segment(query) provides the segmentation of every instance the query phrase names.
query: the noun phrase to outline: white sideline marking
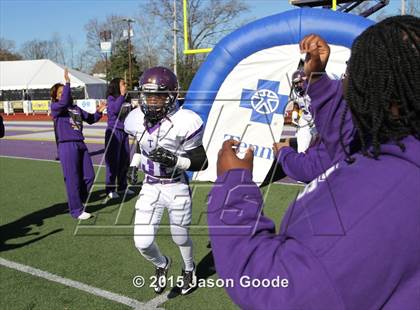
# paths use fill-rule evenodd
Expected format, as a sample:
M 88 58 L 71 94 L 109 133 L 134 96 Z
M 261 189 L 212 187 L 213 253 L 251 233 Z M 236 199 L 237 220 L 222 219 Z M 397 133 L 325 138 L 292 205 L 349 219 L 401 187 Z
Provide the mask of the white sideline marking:
M 152 299 L 145 303 L 145 307 L 149 309 L 156 309 L 156 308 L 164 303 L 169 300 L 168 296 L 171 290 L 171 289 L 168 290 L 164 293 Z
M 12 156 L 0 155 L 0 158 L 22 159 L 29 160 L 43 161 L 48 162 L 52 162 L 60 164 L 60 161 L 44 159 L 33 158 L 27 157 Z M 304 184 L 299 184 L 282 182 L 276 181 L 278 182 L 271 183 L 273 184 L 291 186 L 298 186 L 302 187 L 306 185 Z M 95 167 L 105 167 L 105 165 L 95 164 L 92 165 Z
M 290 183 L 278 181 L 271 183 L 274 184 L 283 185 L 294 186 L 303 187 L 307 184 L 303 183 Z
M 0 155 L 0 158 L 6 158 L 17 159 L 34 160 L 38 161 L 51 162 L 60 164 L 60 161 L 58 160 L 39 159 L 37 158 L 26 157 L 12 156 Z M 105 165 L 92 164 L 94 165 L 92 166 L 101 167 L 105 167 Z
M 146 305 L 146 304 L 134 299 L 114 293 L 79 282 L 62 277 L 48 272 L 25 265 L 4 259 L 0 257 L 0 265 L 23 272 L 41 278 L 54 282 L 62 284 L 66 286 L 75 288 L 79 290 L 84 291 L 90 294 L 97 296 L 126 305 L 135 309 L 152 309 Z

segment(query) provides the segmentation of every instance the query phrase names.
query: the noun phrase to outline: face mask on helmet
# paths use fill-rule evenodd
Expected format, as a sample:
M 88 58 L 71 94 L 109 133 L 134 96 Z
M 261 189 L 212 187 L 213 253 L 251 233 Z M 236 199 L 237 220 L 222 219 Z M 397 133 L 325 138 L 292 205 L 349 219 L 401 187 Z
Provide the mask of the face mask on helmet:
M 175 100 L 175 96 L 164 91 L 160 92 L 156 91 L 142 91 L 140 98 L 140 105 L 141 109 L 144 114 L 147 121 L 153 124 L 157 123 L 161 120 L 173 109 Z
M 174 109 L 176 96 L 171 92 L 163 90 L 158 90 L 159 87 L 156 85 L 144 85 L 140 97 L 140 107 L 143 113 L 146 120 L 153 125 L 161 120 L 169 113 Z
M 141 93 L 140 96 L 140 107 L 145 116 L 146 121 L 152 124 L 155 124 L 161 120 L 175 108 L 178 86 L 178 82 L 174 73 L 168 69 L 163 67 L 155 67 L 149 69 L 144 72 L 139 81 Z

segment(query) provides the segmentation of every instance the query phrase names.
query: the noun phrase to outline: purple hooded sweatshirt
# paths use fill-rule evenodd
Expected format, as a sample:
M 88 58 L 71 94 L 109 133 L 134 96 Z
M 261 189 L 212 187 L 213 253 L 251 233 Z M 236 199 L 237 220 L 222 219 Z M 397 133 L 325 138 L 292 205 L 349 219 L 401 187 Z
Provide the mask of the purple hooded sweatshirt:
M 343 116 L 346 104 L 343 98 L 342 84 L 340 80 L 330 80 L 326 74 L 317 82 L 306 86 L 308 95 L 312 98 L 311 107 L 311 112 L 313 113 L 316 125 L 322 140 L 313 146 L 309 147 L 305 153 L 297 153 L 292 147 L 286 147 L 282 149 L 277 158 L 278 162 L 282 165 L 284 172 L 293 179 L 307 183 L 311 181 L 339 161 L 345 159 L 345 153 L 340 143 L 340 132 L 341 122 L 345 122 L 342 129 L 342 141 L 348 149 L 354 137 L 356 132 L 353 125 L 350 112 L 347 110 L 343 121 Z M 322 87 L 317 86 L 322 85 Z
M 341 160 L 305 187 L 288 209 L 282 221 L 280 231 L 276 234 L 274 223 L 262 215 L 263 199 L 259 189 L 252 181 L 250 170 L 234 169 L 219 177 L 209 195 L 208 212 L 208 221 L 216 269 L 221 279 L 233 279 L 234 286 L 226 289 L 234 302 L 244 309 L 419 309 L 420 257 L 420 194 L 420 141 L 409 135 L 402 141 L 406 147 L 405 153 L 395 144 L 385 144 L 381 146 L 382 153 L 377 160 L 354 154 L 355 161 L 352 165 Z M 343 108 L 342 96 L 337 93 L 337 83 L 324 77 L 316 83 L 316 90 L 311 96 L 313 108 L 319 113 L 326 109 L 331 113 L 319 114 L 317 128 L 323 128 L 323 143 L 332 158 L 344 158 L 344 153 L 338 143 L 339 135 L 336 130 L 341 118 L 334 118 Z M 351 138 L 353 126 L 347 119 L 343 133 L 347 143 Z M 268 287 L 258 287 L 258 280 L 271 281 Z M 248 279 L 256 283 L 250 286 Z M 285 285 L 278 287 L 282 280 Z
M 339 140 L 345 145 L 348 151 L 353 140 L 356 134 L 356 130 L 353 123 L 351 114 L 344 99 L 342 81 L 340 80 L 331 80 L 326 73 L 319 80 L 307 86 L 307 92 L 311 99 L 311 106 L 314 117 L 315 124 L 322 141 L 333 164 L 347 157 Z
M 122 130 L 124 130 L 124 121 L 122 121 L 118 119 L 120 112 L 121 108 L 125 101 L 125 97 L 124 96 L 120 96 L 116 98 L 112 96 L 108 96 L 107 101 L 107 115 L 108 117 L 107 128 L 112 129 L 116 128 Z
M 83 121 L 85 121 L 89 124 L 92 124 L 98 121 L 102 117 L 102 113 L 98 112 L 94 114 L 90 114 L 79 107 L 72 105 L 71 92 L 70 83 L 66 83 L 64 87 L 61 99 L 57 102 L 52 103 L 51 108 L 51 112 L 55 122 L 56 122 L 56 129 L 58 138 L 58 142 L 83 141 L 84 137 L 82 132 L 83 128 Z
M 0 138 L 3 138 L 5 134 L 5 129 L 2 116 L 0 114 Z

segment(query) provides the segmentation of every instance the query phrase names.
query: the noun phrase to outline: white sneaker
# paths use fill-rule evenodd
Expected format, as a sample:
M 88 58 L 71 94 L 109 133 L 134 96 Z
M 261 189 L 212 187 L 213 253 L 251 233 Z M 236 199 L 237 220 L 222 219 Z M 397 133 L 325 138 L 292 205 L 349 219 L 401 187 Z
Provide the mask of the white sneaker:
M 91 218 L 93 215 L 89 213 L 85 212 L 82 212 L 78 217 L 79 220 L 85 220 Z
M 114 199 L 119 198 L 119 196 L 117 192 L 110 192 L 107 196 L 108 199 Z

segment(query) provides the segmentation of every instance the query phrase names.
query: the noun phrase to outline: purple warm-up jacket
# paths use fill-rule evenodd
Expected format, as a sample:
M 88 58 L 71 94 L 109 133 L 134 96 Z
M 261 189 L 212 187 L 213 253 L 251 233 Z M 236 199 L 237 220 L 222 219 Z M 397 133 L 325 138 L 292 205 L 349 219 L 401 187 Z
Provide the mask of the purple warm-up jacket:
M 5 134 L 5 129 L 2 116 L 0 114 L 0 138 L 3 138 Z
M 64 87 L 61 99 L 57 102 L 52 103 L 51 108 L 51 112 L 55 122 L 56 122 L 56 129 L 58 142 L 83 141 L 84 137 L 82 132 L 83 128 L 82 121 L 92 124 L 98 121 L 102 117 L 102 113 L 98 112 L 94 114 L 90 114 L 77 106 L 72 106 L 71 92 L 70 83 L 66 83 Z
M 108 96 L 107 101 L 107 115 L 108 117 L 107 128 L 112 129 L 116 128 L 119 129 L 124 130 L 124 121 L 122 121 L 118 119 L 120 111 L 122 106 L 125 101 L 125 97 L 124 96 L 120 96 L 116 98 L 112 96 Z
M 208 223 L 216 269 L 221 279 L 232 279 L 234 285 L 226 289 L 234 302 L 244 309 L 401 309 L 410 310 L 419 309 L 420 257 L 420 141 L 410 135 L 402 140 L 406 147 L 404 153 L 396 144 L 388 143 L 381 145 L 381 156 L 376 160 L 357 153 L 353 164 L 340 160 L 304 188 L 288 209 L 282 221 L 279 234 L 275 232 L 275 225 L 270 219 L 262 215 L 263 199 L 260 190 L 252 181 L 250 170 L 232 170 L 219 177 L 209 195 L 208 210 Z M 338 143 L 339 135 L 337 131 L 342 118 L 338 117 L 343 108 L 342 94 L 337 94 L 337 83 L 324 77 L 313 85 L 312 104 L 318 114 L 315 118 L 326 148 L 332 158 L 344 158 L 344 152 Z M 345 146 L 351 138 L 354 130 L 350 114 L 343 131 Z M 248 279 L 273 280 L 268 287 L 249 287 Z M 287 286 L 278 287 L 279 280 L 287 279 Z

